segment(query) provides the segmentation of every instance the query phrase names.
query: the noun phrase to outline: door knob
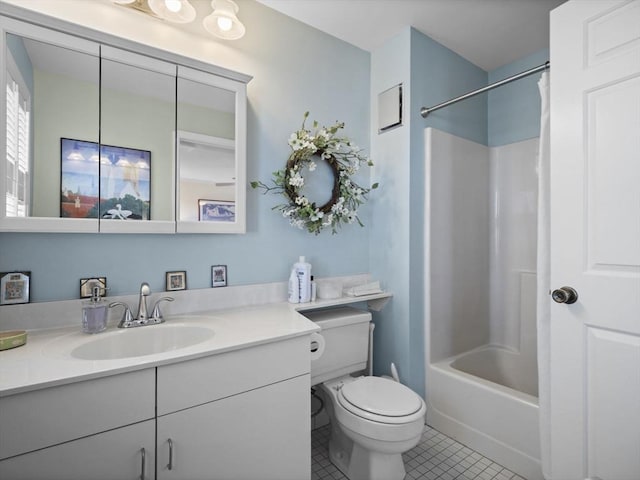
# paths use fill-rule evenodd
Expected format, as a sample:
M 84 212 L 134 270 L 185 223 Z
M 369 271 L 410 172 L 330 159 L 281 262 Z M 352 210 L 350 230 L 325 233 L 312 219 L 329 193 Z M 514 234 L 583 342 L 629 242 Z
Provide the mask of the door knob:
M 578 294 L 576 290 L 571 287 L 566 286 L 555 290 L 552 293 L 552 299 L 557 303 L 571 304 L 575 303 L 578 299 Z

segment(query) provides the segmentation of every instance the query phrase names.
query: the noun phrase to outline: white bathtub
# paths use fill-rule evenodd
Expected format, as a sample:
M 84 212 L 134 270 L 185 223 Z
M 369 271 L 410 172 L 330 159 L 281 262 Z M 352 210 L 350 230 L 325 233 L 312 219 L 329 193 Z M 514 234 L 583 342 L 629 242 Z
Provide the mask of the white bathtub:
M 543 480 L 540 463 L 538 409 L 537 391 L 537 381 L 532 380 L 532 372 L 527 370 L 516 353 L 499 347 L 487 346 L 429 365 L 427 380 L 427 423 L 442 432 L 524 477 L 528 480 Z

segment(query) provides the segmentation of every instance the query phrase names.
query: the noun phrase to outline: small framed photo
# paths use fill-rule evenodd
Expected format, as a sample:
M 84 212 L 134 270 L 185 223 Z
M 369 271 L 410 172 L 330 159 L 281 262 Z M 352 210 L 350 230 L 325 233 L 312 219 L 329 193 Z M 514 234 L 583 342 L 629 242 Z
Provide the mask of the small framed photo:
M 172 272 L 166 272 L 166 291 L 186 290 L 187 286 L 187 280 L 186 271 L 174 271 Z
M 231 201 L 211 200 L 199 199 L 198 202 L 199 221 L 230 222 L 235 222 L 235 202 Z
M 227 286 L 227 265 L 215 265 L 211 267 L 211 271 L 212 287 L 222 287 Z
M 80 278 L 80 298 L 91 298 L 93 294 L 94 287 L 99 287 L 99 293 L 101 297 L 106 296 L 107 285 L 107 281 L 106 277 L 92 277 L 88 278 Z
M 22 271 L 20 272 L 4 272 L 0 273 L 0 305 L 29 303 L 30 299 L 30 281 L 31 271 Z

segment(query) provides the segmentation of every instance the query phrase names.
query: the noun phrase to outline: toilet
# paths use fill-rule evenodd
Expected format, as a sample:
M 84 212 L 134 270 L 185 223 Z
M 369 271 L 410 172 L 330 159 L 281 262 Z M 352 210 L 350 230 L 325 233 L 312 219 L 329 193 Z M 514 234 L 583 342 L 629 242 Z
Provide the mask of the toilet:
M 364 375 L 369 355 L 369 327 L 372 314 L 350 307 L 331 309 L 304 313 L 305 316 L 320 326 L 324 349 L 323 354 L 311 361 L 311 384 L 318 386 L 325 400 L 325 407 L 331 423 L 331 433 L 329 445 L 330 460 L 349 480 L 402 480 L 406 474 L 401 455 L 419 443 L 424 427 L 426 406 L 422 398 L 410 389 L 392 379 Z

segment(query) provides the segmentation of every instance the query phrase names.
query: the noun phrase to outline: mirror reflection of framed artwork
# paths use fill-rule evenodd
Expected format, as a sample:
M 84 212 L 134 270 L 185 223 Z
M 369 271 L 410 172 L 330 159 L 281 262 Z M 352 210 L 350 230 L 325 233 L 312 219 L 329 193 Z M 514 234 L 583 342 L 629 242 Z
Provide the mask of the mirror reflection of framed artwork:
M 61 182 L 60 205 L 60 217 L 69 218 L 98 218 L 99 198 L 99 182 L 98 143 L 61 138 Z
M 198 200 L 199 214 L 199 221 L 222 222 L 235 222 L 235 202 L 231 201 L 211 200 L 202 199 Z
M 151 201 L 150 196 L 151 151 L 105 145 L 73 139 L 61 138 L 61 183 L 60 216 L 67 218 L 95 218 L 119 220 L 150 220 Z

